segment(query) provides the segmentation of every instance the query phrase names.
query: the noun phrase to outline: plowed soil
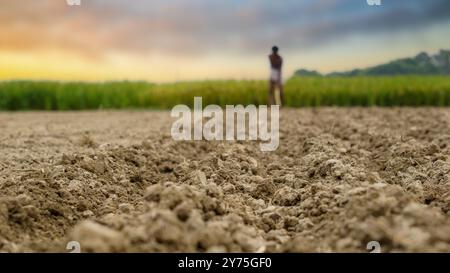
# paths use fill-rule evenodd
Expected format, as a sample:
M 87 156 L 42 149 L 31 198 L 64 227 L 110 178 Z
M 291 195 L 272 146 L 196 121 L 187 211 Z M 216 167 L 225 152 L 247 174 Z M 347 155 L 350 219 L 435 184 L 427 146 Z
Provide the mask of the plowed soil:
M 388 109 L 366 108 L 321 108 L 300 110 L 286 109 L 281 111 L 280 146 L 275 152 L 262 153 L 257 142 L 215 142 L 199 141 L 177 142 L 170 137 L 171 118 L 168 112 L 130 112 L 0 113 L 0 252 L 68 252 L 65 245 L 70 241 L 80 242 L 82 252 L 364 252 L 369 241 L 379 241 L 382 252 L 450 252 L 450 108 L 398 108 Z

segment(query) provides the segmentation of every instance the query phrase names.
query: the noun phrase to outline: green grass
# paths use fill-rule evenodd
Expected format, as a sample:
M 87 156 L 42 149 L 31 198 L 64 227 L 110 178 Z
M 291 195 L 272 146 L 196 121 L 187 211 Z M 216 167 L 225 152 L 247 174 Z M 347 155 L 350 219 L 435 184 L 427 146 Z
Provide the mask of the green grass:
M 398 76 L 394 77 L 310 77 L 306 78 L 300 77 L 295 77 L 289 80 L 286 85 L 286 97 L 287 105 L 294 107 L 309 106 L 450 106 L 450 77 L 440 76 Z
M 8 81 L 0 83 L 0 110 L 66 110 L 139 108 L 168 109 L 178 104 L 186 104 L 192 107 L 194 95 L 203 97 L 203 104 L 217 104 L 223 106 L 229 104 L 265 104 L 267 100 L 267 93 L 268 85 L 266 81 L 215 81 L 189 82 L 165 84 L 152 84 L 144 82 L 113 82 L 99 83 L 65 82 Z M 287 81 L 285 87 L 286 105 L 291 107 L 330 106 L 450 106 L 450 77 L 440 76 L 403 76 L 399 77 L 294 77 Z

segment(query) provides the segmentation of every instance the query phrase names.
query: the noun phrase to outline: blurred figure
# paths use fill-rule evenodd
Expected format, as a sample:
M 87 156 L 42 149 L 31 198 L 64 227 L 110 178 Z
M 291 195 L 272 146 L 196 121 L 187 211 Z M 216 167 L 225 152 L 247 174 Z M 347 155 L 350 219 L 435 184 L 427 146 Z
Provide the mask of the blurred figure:
M 270 61 L 271 67 L 270 77 L 269 100 L 269 105 L 275 105 L 276 103 L 275 94 L 276 88 L 278 88 L 280 95 L 280 104 L 283 105 L 284 101 L 284 97 L 282 77 L 282 69 L 283 61 L 282 57 L 278 54 L 278 50 L 279 50 L 277 46 L 273 46 L 272 49 L 272 54 L 268 56 Z

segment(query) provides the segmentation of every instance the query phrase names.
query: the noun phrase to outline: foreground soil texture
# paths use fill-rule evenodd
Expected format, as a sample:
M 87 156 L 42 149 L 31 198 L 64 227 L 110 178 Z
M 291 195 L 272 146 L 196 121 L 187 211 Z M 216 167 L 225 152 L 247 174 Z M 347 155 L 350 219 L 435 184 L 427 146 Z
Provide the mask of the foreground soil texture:
M 173 141 L 170 134 L 172 119 L 167 111 L 74 112 L 34 112 L 0 113 L 0 252 L 69 252 L 65 247 L 70 240 L 79 242 L 82 252 L 369 252 L 366 247 L 369 241 L 379 241 L 382 252 L 450 252 L 450 108 L 319 108 L 298 110 L 286 109 L 281 110 L 280 147 L 274 152 L 262 153 L 257 142 L 241 142 Z

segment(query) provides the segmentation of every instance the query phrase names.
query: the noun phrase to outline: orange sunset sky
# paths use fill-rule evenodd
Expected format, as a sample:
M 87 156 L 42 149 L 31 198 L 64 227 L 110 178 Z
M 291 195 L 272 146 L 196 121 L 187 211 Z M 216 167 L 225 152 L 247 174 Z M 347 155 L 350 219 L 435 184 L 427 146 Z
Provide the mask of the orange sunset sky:
M 289 76 L 298 68 L 314 69 L 323 72 L 352 69 L 373 65 L 397 58 L 412 56 L 422 51 L 433 53 L 442 48 L 450 48 L 450 0 L 384 0 L 381 7 L 368 6 L 365 0 L 187 0 L 82 0 L 82 6 L 68 6 L 65 0 L 0 0 L 0 79 L 73 80 L 145 80 L 157 82 L 212 79 L 263 79 L 267 77 L 268 63 L 267 56 L 272 45 L 278 45 L 285 60 L 285 77 Z

